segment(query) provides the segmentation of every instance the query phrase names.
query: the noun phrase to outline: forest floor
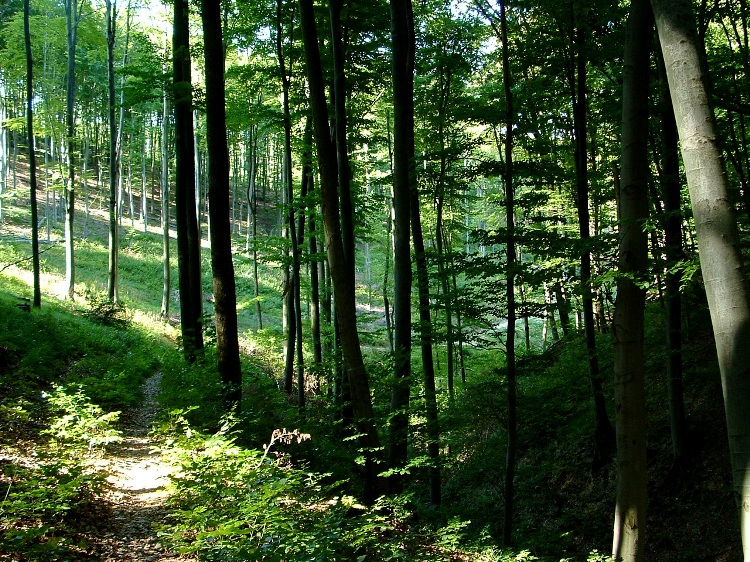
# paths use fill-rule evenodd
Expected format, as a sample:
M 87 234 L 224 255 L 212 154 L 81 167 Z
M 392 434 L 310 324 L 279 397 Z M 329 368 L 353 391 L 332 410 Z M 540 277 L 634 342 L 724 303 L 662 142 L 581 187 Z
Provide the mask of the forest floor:
M 110 489 L 107 499 L 109 505 L 97 531 L 90 539 L 99 560 L 108 562 L 131 560 L 146 562 L 170 562 L 183 561 L 189 558 L 169 552 L 160 542 L 155 526 L 164 522 L 168 512 L 165 502 L 168 495 L 166 487 L 169 482 L 170 466 L 154 448 L 149 438 L 151 423 L 158 410 L 156 399 L 159 393 L 161 373 L 156 373 L 144 382 L 142 387 L 144 398 L 139 406 L 123 413 L 120 418 L 120 429 L 124 435 L 122 441 L 109 446 L 106 456 L 100 461 L 101 468 L 107 472 Z

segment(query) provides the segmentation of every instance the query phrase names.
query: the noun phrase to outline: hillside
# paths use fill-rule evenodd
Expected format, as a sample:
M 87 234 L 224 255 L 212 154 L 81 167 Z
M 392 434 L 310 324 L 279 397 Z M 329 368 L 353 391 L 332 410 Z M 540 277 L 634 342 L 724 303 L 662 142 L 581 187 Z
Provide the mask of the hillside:
M 76 424 L 45 434 L 61 412 L 44 399 L 58 384 L 75 389 L 104 410 L 90 414 L 103 437 L 110 425 L 104 412 L 139 407 L 142 383 L 156 372 L 165 372 L 159 402 L 162 413 L 149 445 L 165 447 L 186 474 L 211 474 L 223 484 L 218 488 L 208 479 L 186 477 L 173 496 L 187 504 L 163 506 L 171 514 L 158 536 L 173 547 L 214 559 L 244 536 L 290 543 L 285 560 L 307 559 L 299 553 L 322 540 L 333 524 L 341 531 L 313 559 L 404 560 L 586 560 L 594 550 L 609 551 L 615 482 L 613 463 L 592 477 L 591 413 L 584 347 L 575 334 L 543 353 L 523 358 L 519 377 L 520 449 L 517 477 L 517 550 L 498 549 L 505 442 L 505 389 L 503 373 L 491 351 L 470 350 L 471 369 L 465 385 L 458 385 L 453 405 L 440 389 L 444 504 L 438 511 L 426 503 L 426 471 L 415 464 L 405 493 L 377 510 L 353 509 L 359 481 L 350 471 L 352 456 L 325 396 L 314 396 L 304 418 L 277 388 L 281 352 L 276 326 L 254 335 L 246 328 L 244 416 L 236 422 L 234 437 L 209 436 L 222 425 L 210 359 L 205 367 L 187 368 L 176 351 L 174 327 L 157 320 L 155 310 L 160 289 L 157 235 L 124 228 L 122 272 L 123 309 L 102 309 L 95 288 L 101 285 L 105 230 L 93 214 L 89 239 L 79 241 L 79 279 L 92 293 L 75 304 L 55 300 L 54 282 L 61 276 L 60 246 L 47 245 L 43 260 L 45 298 L 41 312 L 17 306 L 30 295 L 24 210 L 7 207 L 0 240 L 0 393 L 0 466 L 5 493 L 0 553 L 18 560 L 103 559 L 90 535 L 115 513 L 101 472 L 90 471 L 92 450 L 74 436 Z M 736 511 L 732 497 L 722 399 L 707 310 L 695 286 L 686 293 L 685 393 L 693 454 L 690 469 L 678 479 L 669 477 L 672 463 L 664 364 L 664 326 L 660 302 L 651 302 L 647 316 L 649 469 L 649 559 L 663 561 L 736 561 L 742 559 Z M 203 512 L 224 497 L 227 484 L 246 470 L 268 494 L 233 514 L 229 505 L 210 517 Z M 286 427 L 312 434 L 312 441 L 293 446 L 261 476 L 252 471 L 272 430 Z M 369 357 L 376 411 L 384 418 L 388 407 L 387 377 L 379 357 Z M 241 530 L 253 510 L 269 508 L 266 531 Z M 601 368 L 611 374 L 612 352 L 608 334 L 598 336 Z M 204 454 L 213 446 L 245 461 L 237 466 Z M 423 420 L 417 414 L 412 418 L 414 456 L 419 456 Z M 104 437 L 93 458 L 106 459 L 116 454 Z M 263 273 L 266 287 L 277 286 L 273 267 Z M 280 497 L 297 497 L 297 508 L 278 502 Z M 415 389 L 414 408 L 419 413 L 421 397 Z M 251 555 L 234 552 L 238 559 L 254 559 Z M 30 500 L 38 507 L 24 512 Z

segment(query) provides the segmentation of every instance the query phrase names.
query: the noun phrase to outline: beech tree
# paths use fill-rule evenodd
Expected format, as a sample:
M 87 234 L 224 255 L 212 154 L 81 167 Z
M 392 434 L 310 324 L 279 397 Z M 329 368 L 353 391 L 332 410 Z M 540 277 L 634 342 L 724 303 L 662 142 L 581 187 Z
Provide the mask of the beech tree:
M 361 435 L 359 442 L 363 448 L 366 460 L 365 473 L 365 501 L 372 502 L 378 495 L 380 484 L 377 474 L 378 452 L 380 441 L 374 421 L 369 382 L 363 359 L 357 328 L 354 269 L 347 261 L 343 239 L 346 235 L 341 226 L 339 196 L 337 190 L 337 167 L 330 135 L 329 124 L 316 26 L 312 0 L 299 0 L 300 15 L 309 89 L 309 97 L 313 118 L 314 135 L 317 148 L 322 197 L 322 206 L 327 252 L 334 292 L 341 345 L 349 386 L 354 420 Z
M 206 135 L 208 155 L 208 195 L 209 199 L 211 254 L 213 277 L 215 323 L 217 342 L 218 368 L 225 391 L 228 409 L 234 406 L 239 407 L 242 393 L 242 375 L 240 361 L 237 320 L 235 279 L 232 258 L 232 244 L 229 205 L 229 156 L 227 144 L 224 72 L 224 47 L 221 18 L 221 3 L 214 0 L 202 0 L 201 13 L 203 28 L 206 84 Z
M 394 117 L 393 204 L 393 217 L 394 335 L 394 371 L 395 379 L 391 393 L 389 457 L 389 468 L 402 468 L 407 463 L 407 445 L 411 375 L 411 294 L 412 276 L 410 246 L 410 207 L 411 191 L 416 189 L 414 173 L 414 103 L 413 98 L 414 33 L 411 0 L 391 0 L 392 74 Z
M 203 348 L 202 321 L 202 301 L 200 249 L 200 237 L 196 212 L 194 141 L 194 131 L 192 105 L 191 60 L 189 46 L 189 5 L 187 0 L 175 0 L 173 36 L 173 63 L 175 98 L 174 102 L 176 159 L 175 176 L 176 227 L 177 233 L 179 289 L 180 297 L 182 342 L 185 358 L 191 362 L 196 360 Z
M 117 184 L 118 179 L 117 154 L 117 124 L 115 118 L 116 99 L 115 94 L 114 52 L 115 42 L 116 15 L 117 13 L 116 0 L 106 0 L 105 7 L 107 46 L 108 102 L 109 148 L 109 182 L 110 186 L 109 203 L 109 249 L 108 280 L 107 284 L 108 298 L 113 302 L 117 302 L 118 284 L 118 262 L 119 244 L 118 201 Z
M 704 54 L 697 35 L 692 3 L 688 0 L 651 0 L 660 41 L 676 120 L 695 223 L 700 259 L 716 344 L 722 383 L 735 495 L 737 503 L 745 560 L 750 558 L 750 490 L 746 483 L 750 480 L 750 387 L 750 308 L 750 293 L 742 264 L 737 226 L 720 148 L 709 90 Z
M 41 307 L 40 269 L 38 226 L 37 193 L 36 161 L 33 119 L 33 62 L 29 24 L 30 14 L 29 0 L 24 0 L 24 38 L 26 57 L 26 80 L 27 130 L 29 153 L 29 174 L 32 241 L 33 278 L 33 305 L 36 309 Z
M 81 8 L 83 0 L 65 0 L 64 4 L 66 17 L 67 45 L 66 123 L 67 176 L 66 193 L 65 231 L 66 249 L 66 289 L 67 299 L 74 299 L 75 281 L 74 236 L 76 166 L 75 157 L 76 145 L 75 141 L 76 133 L 75 97 L 76 93 L 76 52 L 78 27 L 82 15 Z
M 620 195 L 619 199 L 620 237 L 617 297 L 613 326 L 615 386 L 617 491 L 612 552 L 615 559 L 630 562 L 643 561 L 645 554 L 646 507 L 646 427 L 644 349 L 644 317 L 646 292 L 642 285 L 642 277 L 646 274 L 648 251 L 645 223 L 648 213 L 648 185 L 650 177 L 648 154 L 648 106 L 649 84 L 648 76 L 653 28 L 652 12 L 647 0 L 633 0 L 627 28 L 623 74 L 623 114 Z

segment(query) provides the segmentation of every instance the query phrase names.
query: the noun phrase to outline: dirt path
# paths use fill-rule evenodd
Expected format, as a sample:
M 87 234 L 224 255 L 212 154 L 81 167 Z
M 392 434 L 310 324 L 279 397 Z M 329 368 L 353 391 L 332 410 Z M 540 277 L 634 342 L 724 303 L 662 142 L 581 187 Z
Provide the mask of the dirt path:
M 100 560 L 110 562 L 130 560 L 145 562 L 176 562 L 188 559 L 169 552 L 160 544 L 152 525 L 163 521 L 166 515 L 165 501 L 167 494 L 165 487 L 168 483 L 169 466 L 162 461 L 158 452 L 152 452 L 148 436 L 152 421 L 158 409 L 156 399 L 162 374 L 158 373 L 148 379 L 142 387 L 144 399 L 140 406 L 121 415 L 121 429 L 123 433 L 123 441 L 110 447 L 103 464 L 109 475 L 107 479 L 113 487 L 109 499 L 112 505 L 111 514 L 103 526 L 103 530 L 95 540 Z

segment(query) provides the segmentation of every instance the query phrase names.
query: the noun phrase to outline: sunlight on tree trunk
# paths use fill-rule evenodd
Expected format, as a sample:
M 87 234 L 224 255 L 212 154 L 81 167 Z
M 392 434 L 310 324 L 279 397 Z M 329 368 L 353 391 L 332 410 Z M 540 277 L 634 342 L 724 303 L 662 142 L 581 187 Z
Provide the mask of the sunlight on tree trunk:
M 750 297 L 739 248 L 739 236 L 726 174 L 723 166 L 713 111 L 709 95 L 708 76 L 696 30 L 692 4 L 689 0 L 651 0 L 661 44 L 681 145 L 683 160 L 688 182 L 700 254 L 700 260 L 713 327 L 722 381 L 735 495 L 738 507 L 745 560 L 750 560 L 750 406 Z

